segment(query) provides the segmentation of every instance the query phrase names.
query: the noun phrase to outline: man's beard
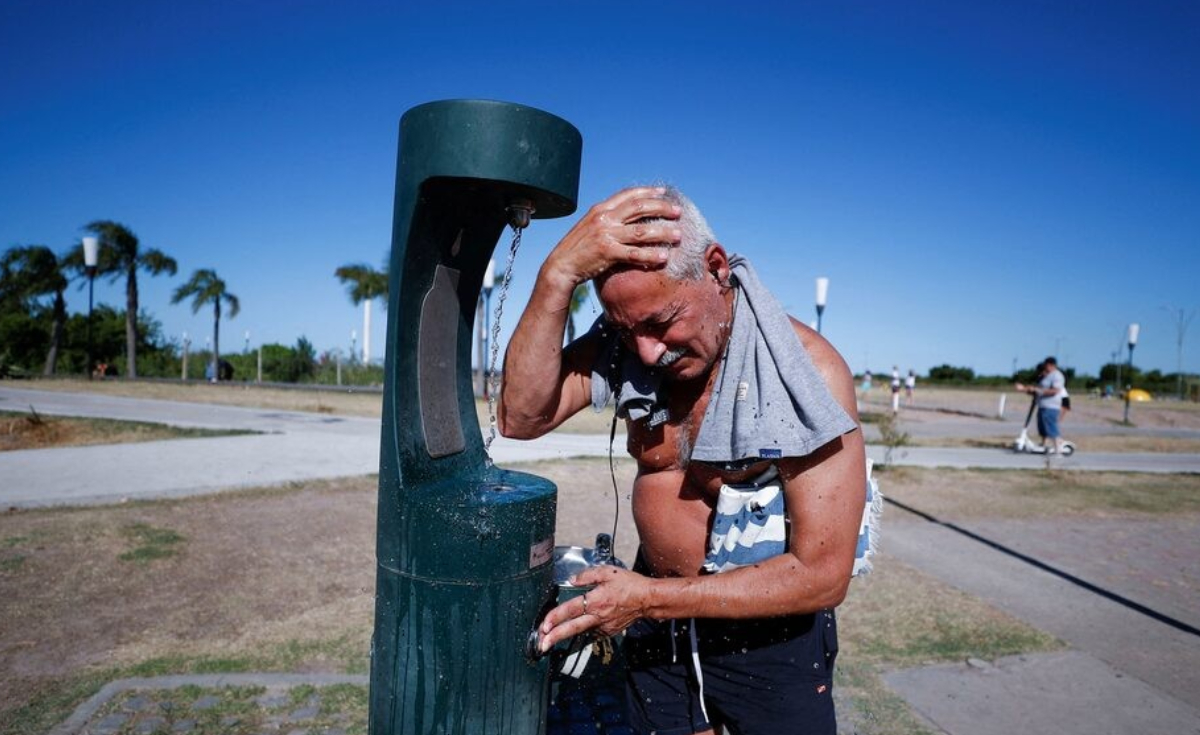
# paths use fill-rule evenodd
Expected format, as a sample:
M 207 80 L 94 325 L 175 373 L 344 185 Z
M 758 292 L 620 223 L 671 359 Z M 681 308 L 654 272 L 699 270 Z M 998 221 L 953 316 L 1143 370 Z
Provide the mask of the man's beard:
M 662 354 L 655 364 L 655 367 L 662 368 L 668 367 L 682 357 L 687 351 L 683 348 L 674 350 L 670 350 Z

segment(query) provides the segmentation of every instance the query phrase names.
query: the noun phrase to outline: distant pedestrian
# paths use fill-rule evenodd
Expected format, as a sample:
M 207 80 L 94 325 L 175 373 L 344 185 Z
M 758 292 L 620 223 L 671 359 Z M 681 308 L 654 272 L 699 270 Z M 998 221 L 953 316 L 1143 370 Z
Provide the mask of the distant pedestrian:
M 900 402 L 900 392 L 902 383 L 900 374 L 897 366 L 893 366 L 891 377 L 892 409 L 894 414 L 898 413 Z
M 863 376 L 861 383 L 862 399 L 865 399 L 872 388 L 873 378 L 872 374 L 870 370 L 866 370 Z
M 1042 439 L 1042 445 L 1045 446 L 1048 439 L 1053 443 L 1053 447 L 1047 449 L 1051 453 L 1061 453 L 1063 440 L 1058 426 L 1062 408 L 1062 401 L 1065 390 L 1065 377 L 1058 369 L 1056 358 L 1048 357 L 1039 367 L 1039 381 L 1036 386 L 1017 383 L 1016 390 L 1037 396 L 1037 416 L 1038 432 Z
M 904 382 L 906 405 L 910 405 L 912 404 L 916 381 L 915 372 L 910 368 Z

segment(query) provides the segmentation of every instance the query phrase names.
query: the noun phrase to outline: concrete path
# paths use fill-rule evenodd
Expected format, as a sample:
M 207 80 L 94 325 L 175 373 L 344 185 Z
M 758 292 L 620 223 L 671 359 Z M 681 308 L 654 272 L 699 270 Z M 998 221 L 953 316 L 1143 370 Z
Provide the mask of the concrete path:
M 995 662 L 976 661 L 927 667 L 886 674 L 885 682 L 903 696 L 926 720 L 943 732 L 966 735 L 1012 735 L 1016 733 L 1052 733 L 1056 735 L 1147 735 L 1153 733 L 1180 735 L 1200 733 L 1200 716 L 1186 706 L 1086 654 L 1070 651 L 1005 658 Z
M 892 460 L 895 465 L 929 467 L 1011 469 L 1044 469 L 1048 466 L 1046 455 L 1013 452 L 1005 449 L 951 447 L 905 447 L 894 450 Z M 1120 471 L 1162 473 L 1200 473 L 1200 454 L 1166 453 L 1079 452 L 1069 457 L 1051 456 L 1049 466 L 1054 469 L 1100 471 Z M 884 461 L 886 448 L 879 445 L 868 445 L 868 456 L 877 462 Z
M 325 478 L 371 474 L 378 471 L 380 424 L 378 419 L 263 409 L 0 387 L 0 409 L 21 411 L 32 405 L 42 414 L 113 418 L 213 429 L 238 429 L 264 432 L 252 435 L 0 453 L 0 507 L 31 507 L 67 504 L 90 504 L 159 497 L 170 497 Z M 990 449 L 921 447 L 897 449 L 893 457 L 895 464 L 931 467 L 969 467 L 1039 469 L 1046 467 L 1045 457 Z M 499 464 L 589 456 L 608 456 L 608 436 L 556 433 L 526 443 L 498 437 L 491 450 Z M 1069 469 L 1156 472 L 1200 472 L 1200 454 L 1162 454 L 1082 453 L 1069 458 L 1053 458 L 1053 466 Z M 877 461 L 883 461 L 884 447 L 871 446 L 868 453 Z
M 1086 701 L 1104 701 L 1104 706 L 1078 711 L 1080 725 L 1061 732 L 1200 733 L 1200 636 L 1181 630 L 939 524 L 932 523 L 894 507 L 888 507 L 884 528 L 883 551 L 1068 643 L 1078 655 L 1054 662 L 1054 677 L 1047 679 L 1029 672 L 1034 667 L 1001 662 L 1005 683 L 994 688 L 959 681 L 968 674 L 963 667 L 935 667 L 891 680 L 920 712 L 951 733 L 993 732 L 962 726 L 960 717 L 1005 723 L 1009 732 L 1060 732 L 1055 726 L 1024 727 L 1021 723 L 1036 715 L 1039 722 L 1056 723 L 1064 692 L 1088 691 Z M 1173 563 L 1169 556 L 1139 557 L 1135 563 L 1125 563 L 1109 537 L 1099 535 L 1085 540 L 1086 522 L 1076 532 L 1063 528 L 1022 537 L 1020 522 L 1009 522 L 1009 526 L 961 524 L 970 531 L 1148 607 L 1153 607 L 1184 624 L 1200 628 L 1200 609 L 1192 604 L 1200 595 L 1194 588 L 1169 595 L 1174 603 L 1147 593 L 1137 572 L 1148 563 L 1162 563 L 1156 575 L 1175 584 L 1192 585 L 1200 573 L 1193 556 Z M 1158 727 L 1112 731 L 1111 725 L 1127 713 L 1136 720 L 1153 711 L 1163 715 Z M 1194 521 L 1189 529 L 1171 529 L 1169 521 L 1160 531 L 1184 543 L 1197 535 Z M 1146 687 L 1158 692 L 1147 710 Z M 1111 566 L 1107 577 L 1097 571 L 1096 564 Z M 1113 677 L 1128 679 L 1124 687 L 1114 686 Z M 1175 727 L 1184 712 L 1188 728 Z M 1029 678 L 1029 685 L 1012 683 L 1022 676 Z M 1169 568 L 1174 563 L 1189 565 L 1183 569 Z
M 96 723 L 90 728 L 91 721 L 110 700 L 125 692 L 158 692 L 189 687 L 212 689 L 227 687 L 264 687 L 268 693 L 259 699 L 279 699 L 281 704 L 288 702 L 288 697 L 278 697 L 278 692 L 300 686 L 323 687 L 341 684 L 364 686 L 369 683 L 367 675 L 348 675 L 317 673 L 295 674 L 265 673 L 247 673 L 241 674 L 180 675 L 113 680 L 78 707 L 68 719 L 51 730 L 49 735 L 85 735 L 85 728 L 92 731 L 101 723 Z M 114 732 L 119 731 L 126 721 L 123 717 L 113 728 Z M 144 702 L 144 707 L 150 707 L 152 703 Z
M 0 508 L 117 502 L 129 499 L 173 497 L 306 480 L 364 475 L 379 472 L 380 423 L 379 419 L 82 394 L 0 388 L 0 410 L 27 410 L 31 404 L 42 414 L 115 418 L 200 428 L 253 430 L 263 434 L 81 447 L 0 452 Z M 582 456 L 608 456 L 608 437 L 557 433 L 529 443 L 498 438 L 491 449 L 495 462 L 506 464 Z

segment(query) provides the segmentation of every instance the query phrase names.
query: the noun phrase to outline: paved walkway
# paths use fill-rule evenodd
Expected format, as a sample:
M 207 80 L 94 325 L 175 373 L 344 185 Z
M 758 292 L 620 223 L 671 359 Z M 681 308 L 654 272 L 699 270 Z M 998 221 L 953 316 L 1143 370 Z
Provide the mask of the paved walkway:
M 1091 522 L 1045 524 L 1031 528 L 1018 521 L 960 524 L 967 529 L 993 542 L 1104 589 L 1109 598 L 945 526 L 924 520 L 893 506 L 886 511 L 883 551 L 1069 643 L 1076 655 L 1066 660 L 1054 659 L 1055 677 L 1061 677 L 1060 687 L 1048 686 L 1051 680 L 1028 671 L 1038 659 L 1031 657 L 1029 666 L 1010 661 L 986 676 L 1014 683 L 1017 672 L 1038 686 L 959 687 L 961 677 L 982 675 L 967 666 L 948 666 L 888 680 L 922 712 L 954 734 L 977 731 L 946 724 L 968 714 L 978 719 L 998 718 L 1009 725 L 1008 732 L 1112 732 L 1110 713 L 1142 713 L 1149 704 L 1164 713 L 1163 727 L 1127 730 L 1132 733 L 1200 733 L 1200 637 L 1120 603 L 1118 597 L 1139 603 L 1194 629 L 1200 627 L 1200 570 L 1188 548 L 1197 545 L 1197 522 L 1150 522 L 1127 530 L 1158 537 L 1121 540 L 1112 529 L 1093 529 Z M 1080 720 L 1079 726 L 1063 730 L 1049 726 L 1030 729 L 1020 724 L 1031 710 L 1042 709 L 1051 723 L 1065 693 L 1090 692 L 1081 701 L 1108 703 Z M 1190 728 L 1166 727 L 1166 723 L 1176 723 L 1181 712 L 1188 713 Z M 1146 688 L 1156 691 L 1155 700 L 1142 700 Z M 928 690 L 918 698 L 912 695 L 913 688 Z
M 253 721 L 262 732 L 346 734 L 348 726 L 361 725 L 339 707 L 330 708 L 323 700 L 325 688 L 348 685 L 363 688 L 369 683 L 367 675 L 249 673 L 242 674 L 185 675 L 126 679 L 111 682 L 79 706 L 68 719 L 50 731 L 49 735 L 114 735 L 122 731 L 187 733 L 197 729 L 203 719 L 211 719 L 210 712 L 219 717 L 222 731 L 229 731 Z M 229 699 L 240 699 L 237 717 L 222 714 Z M 265 688 L 263 693 L 250 696 L 226 688 Z M 291 692 L 301 687 L 311 693 L 302 698 L 293 697 Z M 188 689 L 184 697 L 175 696 L 174 691 Z M 361 720 L 364 713 L 356 712 Z
M 315 479 L 364 475 L 379 472 L 380 423 L 378 419 L 108 396 L 5 388 L 0 386 L 0 409 L 19 411 L 33 405 L 41 414 L 115 418 L 212 429 L 256 430 L 262 434 L 96 446 L 0 452 L 0 508 L 117 502 L 128 499 L 173 497 Z M 506 464 L 580 456 L 608 456 L 607 436 L 556 433 L 530 443 L 498 438 L 491 449 L 496 462 Z
M 324 478 L 371 474 L 378 471 L 380 423 L 377 419 L 261 409 L 0 387 L 0 408 L 20 411 L 32 405 L 42 414 L 116 418 L 213 429 L 238 429 L 263 432 L 257 435 L 221 437 L 0 453 L 0 507 L 31 507 L 67 504 L 90 504 L 159 497 L 171 497 Z M 1045 457 L 992 449 L 915 447 L 896 450 L 892 460 L 899 465 L 1023 469 L 1044 469 Z M 503 464 L 584 456 L 608 456 L 608 436 L 554 433 L 538 440 L 523 442 L 498 438 L 491 449 L 496 462 Z M 1052 465 L 1064 469 L 1154 472 L 1200 472 L 1200 454 L 1082 453 L 1069 458 L 1055 458 Z M 884 447 L 870 446 L 869 455 L 882 462 Z

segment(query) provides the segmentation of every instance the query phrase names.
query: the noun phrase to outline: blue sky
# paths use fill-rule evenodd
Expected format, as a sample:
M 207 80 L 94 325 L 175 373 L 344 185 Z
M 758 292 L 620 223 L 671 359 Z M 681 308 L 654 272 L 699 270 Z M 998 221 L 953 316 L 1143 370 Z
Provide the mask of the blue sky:
M 242 301 L 242 314 L 222 327 L 225 346 L 294 341 L 304 334 L 320 349 L 347 348 L 362 318 L 332 274 L 337 265 L 363 260 L 381 266 L 390 243 L 398 119 L 411 106 L 435 99 L 479 97 L 520 102 L 558 114 L 578 126 L 584 137 L 581 210 L 627 184 L 667 180 L 693 196 L 728 249 L 748 255 L 791 312 L 810 321 L 816 276 L 832 279 L 824 330 L 855 370 L 965 365 L 985 373 L 1006 373 L 1056 351 L 1068 363 L 1093 374 L 1118 349 L 1129 321 L 1143 325 L 1135 361 L 1144 368 L 1176 369 L 1176 329 L 1167 307 L 1200 308 L 1200 4 L 1133 2 L 554 3 L 112 2 L 8 0 L 0 6 L 0 248 L 37 242 L 65 250 L 93 219 L 115 219 L 179 260 L 179 277 L 142 279 L 142 301 L 172 337 L 209 334 L 209 319 L 169 302 L 170 291 L 196 268 L 214 267 Z M 525 235 L 503 327 L 510 334 L 538 266 L 571 221 L 538 221 Z M 1194 324 L 1184 351 L 1184 370 L 1200 373 L 1200 326 Z M 123 306 L 121 283 L 97 285 L 97 300 Z M 372 350 L 382 356 L 384 318 L 377 307 Z M 86 291 L 71 291 L 70 309 L 86 309 Z

